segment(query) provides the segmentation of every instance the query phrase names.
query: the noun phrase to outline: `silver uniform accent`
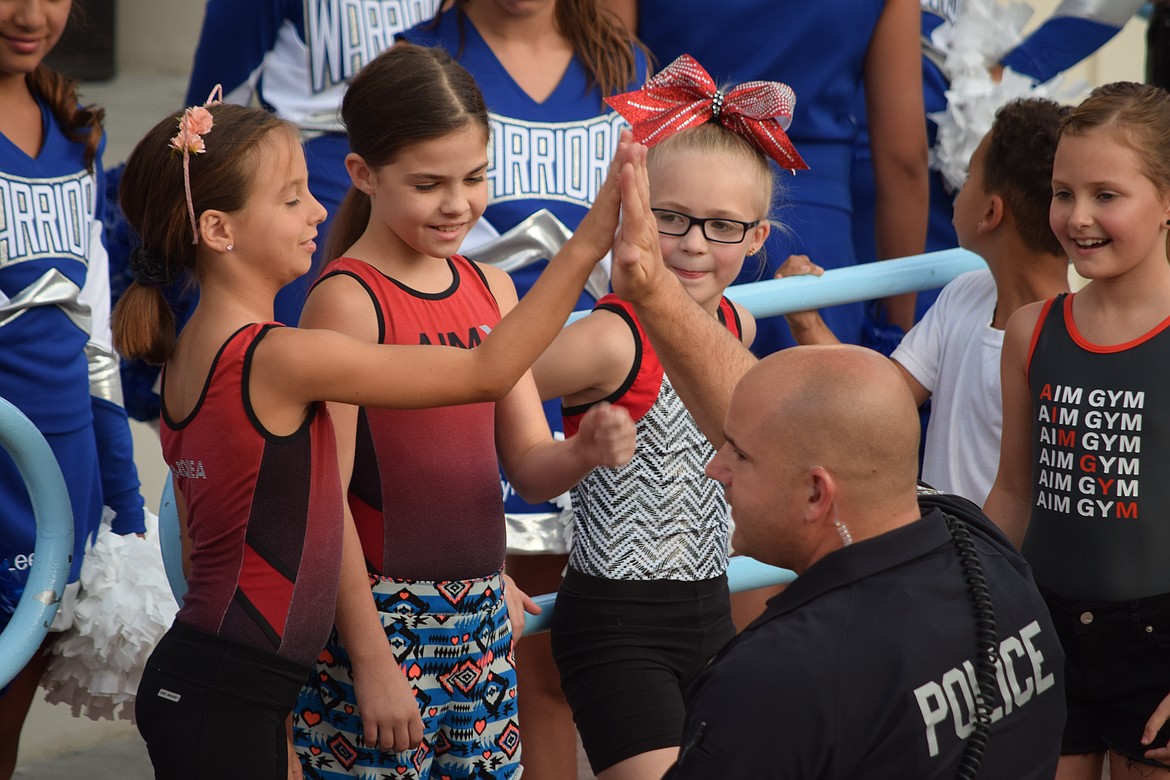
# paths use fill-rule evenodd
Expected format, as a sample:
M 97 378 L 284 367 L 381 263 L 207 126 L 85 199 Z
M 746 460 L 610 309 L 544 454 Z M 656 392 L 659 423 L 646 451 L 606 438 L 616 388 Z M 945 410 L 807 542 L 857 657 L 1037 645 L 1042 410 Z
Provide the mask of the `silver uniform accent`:
M 1052 17 L 1073 17 L 1086 19 L 1115 27 L 1123 27 L 1128 21 L 1144 4 L 1144 0 L 1065 0 L 1052 12 Z
M 58 306 L 75 325 L 85 333 L 92 334 L 92 313 L 90 307 L 78 299 L 82 289 L 56 268 L 47 271 L 15 296 L 0 303 L 0 328 L 8 324 L 30 309 L 45 306 Z M 123 400 L 119 369 L 119 358 L 115 353 L 90 341 L 84 348 L 89 369 L 90 394 L 122 406 Z
M 564 246 L 573 232 L 550 211 L 542 208 L 498 237 L 465 253 L 473 261 L 488 263 L 510 273 L 525 267 L 541 259 L 550 259 Z M 608 292 L 609 280 L 604 268 L 599 265 L 593 269 L 584 289 L 597 300 Z
M 568 553 L 571 545 L 573 525 L 573 516 L 571 510 L 556 513 L 506 514 L 505 519 L 507 535 L 507 554 L 536 555 L 540 554 L 555 555 L 563 555 Z
M 51 269 L 10 299 L 0 304 L 0 327 L 9 324 L 27 310 L 37 307 L 55 305 L 59 306 L 74 324 L 87 333 L 91 332 L 91 311 L 89 306 L 79 301 L 80 287 L 57 269 Z
M 940 72 L 946 73 L 945 67 L 946 53 L 936 46 L 930 36 L 926 35 L 921 35 L 921 41 L 922 53 L 924 57 L 933 63 Z
M 501 235 L 464 253 L 470 259 L 492 265 L 508 273 L 514 272 L 542 259 L 551 258 L 560 250 L 572 235 L 572 231 L 550 211 L 542 208 Z M 572 533 L 572 506 L 556 513 L 505 514 L 508 554 L 566 554 L 570 548 Z M 597 300 L 608 292 L 609 277 L 600 263 L 593 269 L 584 289 Z
M 90 394 L 120 406 L 124 406 L 122 389 L 120 380 L 119 359 L 117 355 L 111 351 L 91 342 L 86 345 L 85 350 L 89 372 Z
M 574 233 L 548 209 L 542 208 L 500 236 L 464 253 L 473 261 L 490 264 L 508 273 L 557 254 Z M 504 515 L 504 521 L 508 531 L 508 554 L 562 554 L 568 553 L 572 538 L 572 509 L 568 508 L 558 512 L 545 512 L 528 515 Z M 596 299 L 604 296 L 610 289 L 610 280 L 601 264 L 592 270 L 584 290 Z

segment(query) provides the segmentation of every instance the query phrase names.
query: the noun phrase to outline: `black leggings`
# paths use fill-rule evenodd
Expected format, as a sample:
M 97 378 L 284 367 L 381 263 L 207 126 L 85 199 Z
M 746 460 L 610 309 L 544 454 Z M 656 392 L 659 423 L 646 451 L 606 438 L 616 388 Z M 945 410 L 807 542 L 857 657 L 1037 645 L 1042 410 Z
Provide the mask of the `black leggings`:
M 595 775 L 626 759 L 656 749 L 677 747 L 681 741 L 684 718 L 684 691 L 720 648 L 736 634 L 731 618 L 726 575 L 702 581 L 634 581 L 612 580 L 581 573 L 570 566 L 561 585 L 551 623 L 551 647 L 565 694 Z
M 285 722 L 300 688 L 313 669 L 279 656 L 217 637 L 176 622 L 155 648 L 147 663 L 136 699 L 136 718 L 158 780 L 286 780 L 288 752 Z

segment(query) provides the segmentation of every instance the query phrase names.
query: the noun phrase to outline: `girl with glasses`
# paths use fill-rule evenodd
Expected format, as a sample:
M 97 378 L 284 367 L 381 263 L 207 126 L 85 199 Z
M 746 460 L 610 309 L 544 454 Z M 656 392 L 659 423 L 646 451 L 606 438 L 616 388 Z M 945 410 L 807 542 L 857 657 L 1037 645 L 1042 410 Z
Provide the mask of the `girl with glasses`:
M 670 384 L 630 304 L 609 294 L 584 318 L 566 328 L 533 368 L 542 397 L 562 397 L 566 435 L 572 436 L 585 413 L 603 402 L 627 409 L 637 424 L 637 445 L 632 462 L 620 468 L 596 467 L 572 492 L 574 531 L 568 568 L 559 592 L 551 626 L 553 655 L 592 769 L 600 779 L 659 778 L 676 758 L 683 720 L 683 691 L 708 660 L 734 633 L 725 572 L 728 559 L 728 513 L 721 486 L 703 475 L 714 452 Z M 722 94 L 693 60 L 683 56 L 640 90 L 610 100 L 633 125 L 635 138 L 658 143 L 648 153 L 651 194 L 664 260 L 696 302 L 749 346 L 756 331 L 752 316 L 722 295 L 750 256 L 758 252 L 769 234 L 773 181 L 768 155 L 790 169 L 803 167 L 776 118 L 751 119 L 768 130 L 746 131 L 735 96 L 745 88 Z M 687 98 L 657 116 L 642 116 L 637 108 L 682 92 Z M 792 92 L 778 83 L 758 88 L 781 103 Z M 713 120 L 675 131 L 674 117 L 685 123 L 695 113 Z M 783 148 L 767 143 L 779 137 Z

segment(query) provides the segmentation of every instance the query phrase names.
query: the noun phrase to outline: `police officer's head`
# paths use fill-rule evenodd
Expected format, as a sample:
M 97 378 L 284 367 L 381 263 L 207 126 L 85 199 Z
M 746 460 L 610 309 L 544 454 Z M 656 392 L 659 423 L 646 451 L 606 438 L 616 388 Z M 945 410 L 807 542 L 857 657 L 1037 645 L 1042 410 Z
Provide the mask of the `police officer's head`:
M 733 546 L 739 552 L 801 572 L 829 552 L 913 521 L 919 516 L 915 496 L 920 425 L 915 403 L 897 368 L 884 356 L 856 346 L 794 347 L 767 357 L 745 375 L 733 393 L 725 423 L 726 442 L 708 467 L 707 474 L 724 483 L 736 525 Z

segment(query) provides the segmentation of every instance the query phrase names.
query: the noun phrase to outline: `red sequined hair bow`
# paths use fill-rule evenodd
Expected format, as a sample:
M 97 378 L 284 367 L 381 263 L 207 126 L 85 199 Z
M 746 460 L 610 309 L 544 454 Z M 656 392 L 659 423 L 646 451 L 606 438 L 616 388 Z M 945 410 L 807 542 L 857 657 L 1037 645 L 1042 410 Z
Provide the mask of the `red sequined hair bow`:
M 690 55 L 683 54 L 648 81 L 642 89 L 606 98 L 606 102 L 631 124 L 635 140 L 650 147 L 678 132 L 717 119 L 724 127 L 742 137 L 785 169 L 794 171 L 808 169 L 785 132 L 791 121 L 796 96 L 790 86 L 777 82 L 754 81 L 742 84 L 726 92 L 720 91 L 707 71 Z

